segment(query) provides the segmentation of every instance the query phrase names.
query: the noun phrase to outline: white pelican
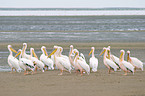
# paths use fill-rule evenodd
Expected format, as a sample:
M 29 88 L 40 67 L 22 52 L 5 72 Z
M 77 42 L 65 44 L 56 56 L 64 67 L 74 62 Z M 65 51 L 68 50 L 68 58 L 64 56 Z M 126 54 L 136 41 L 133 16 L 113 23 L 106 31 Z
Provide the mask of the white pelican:
M 126 73 L 123 75 L 127 75 L 128 70 L 129 71 L 133 73 L 134 75 L 134 69 L 135 67 L 130 63 L 126 61 L 124 61 L 125 50 L 124 52 L 124 50 L 120 50 L 121 53 L 120 58 L 120 64 L 119 64 L 121 69 Z
M 30 71 L 31 71 L 33 75 L 34 67 L 34 65 L 32 61 L 28 59 L 24 58 L 20 58 L 22 57 L 22 51 L 23 50 L 19 49 L 19 53 L 15 56 L 16 58 L 19 54 L 19 65 L 24 71 L 24 75 L 27 75 L 29 70 Z
M 22 54 L 22 58 L 24 58 L 29 59 L 30 57 L 31 56 L 25 53 L 27 52 L 25 52 L 27 48 L 27 43 L 23 43 Z
M 14 57 L 13 58 L 13 54 L 12 51 L 16 53 L 17 53 L 17 51 L 13 49 L 11 45 L 8 45 L 8 49 L 10 53 L 8 57 L 8 63 L 11 68 L 11 71 L 12 73 L 14 68 L 16 73 L 16 71 L 19 72 L 21 71 L 21 69 L 18 63 L 18 59 Z
M 46 47 L 44 46 L 41 47 L 42 55 L 40 56 L 40 60 L 45 64 L 45 68 L 46 66 L 48 71 L 48 67 L 53 70 L 54 70 L 54 66 L 53 68 L 54 64 L 52 60 L 53 59 L 48 58 L 48 53 L 47 55 Z
M 111 60 L 110 59 L 110 55 L 108 54 L 108 58 L 106 58 L 107 54 L 107 51 L 109 54 L 110 52 L 109 51 L 111 50 L 109 49 L 104 47 L 101 53 L 100 52 L 100 56 L 104 53 L 103 61 L 105 66 L 108 68 L 108 73 L 110 74 L 111 69 L 115 70 L 113 71 L 117 71 L 117 70 L 119 67 Z
M 110 53 L 110 58 L 120 69 L 119 62 L 120 62 L 118 57 L 114 56 L 116 55 L 111 54 L 111 51 Z M 110 49 L 110 46 L 106 47 L 109 49 Z
M 74 58 L 72 58 L 73 46 L 74 45 L 70 45 L 70 50 L 69 55 L 69 59 L 72 66 L 73 68 L 74 66 L 74 60 L 73 62 Z
M 98 60 L 94 55 L 95 48 L 93 47 L 92 47 L 90 52 L 89 55 L 92 54 L 92 56 L 89 60 L 90 69 L 91 68 L 92 68 L 92 72 L 97 72 L 98 62 Z
M 138 59 L 134 57 L 130 57 L 130 51 L 127 51 L 127 61 L 131 63 L 135 68 L 135 71 L 137 69 L 141 69 L 143 72 L 143 62 L 142 62 Z
M 33 63 L 36 64 L 37 68 L 38 66 L 38 70 L 39 68 L 43 73 L 44 71 L 44 63 L 42 61 L 38 60 L 38 58 L 34 51 L 34 48 L 30 48 L 30 55 L 31 53 L 30 57 L 30 61 L 31 59 Z M 36 67 L 35 73 L 37 69 Z M 34 54 L 34 58 L 33 56 Z
M 66 57 L 67 56 L 65 56 L 61 54 L 62 50 L 62 47 L 56 46 L 54 46 L 54 50 L 55 49 L 48 57 L 49 57 L 54 54 L 54 60 L 57 68 L 61 70 L 61 73 L 58 75 L 62 75 L 64 70 L 69 71 L 71 74 L 71 68 L 72 70 L 71 65 L 69 61 Z
M 79 56 L 79 51 L 76 49 L 74 49 L 73 52 L 75 53 L 74 62 L 74 66 L 76 71 L 79 69 L 81 73 L 82 76 L 83 74 L 83 72 L 87 72 L 88 76 L 90 73 L 90 67 L 89 66 L 84 59 L 81 59 L 83 58 Z

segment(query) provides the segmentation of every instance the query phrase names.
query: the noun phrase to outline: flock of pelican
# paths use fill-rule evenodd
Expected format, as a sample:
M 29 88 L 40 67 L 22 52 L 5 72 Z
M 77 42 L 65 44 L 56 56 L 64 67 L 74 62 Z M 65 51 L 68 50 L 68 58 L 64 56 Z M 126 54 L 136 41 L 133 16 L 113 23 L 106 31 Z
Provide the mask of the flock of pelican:
M 41 47 L 42 55 L 41 53 L 40 60 L 37 56 L 35 52 L 34 48 L 30 48 L 30 54 L 29 56 L 26 52 L 27 47 L 27 43 L 23 43 L 23 48 L 18 50 L 18 53 L 17 51 L 13 49 L 11 45 L 8 45 L 8 49 L 10 53 L 10 54 L 8 57 L 8 63 L 11 68 L 12 72 L 11 70 L 12 73 L 15 68 L 15 72 L 22 72 L 20 71 L 24 70 L 24 75 L 31 74 L 33 74 L 37 72 L 37 70 L 39 70 L 43 72 L 46 70 L 51 70 L 58 69 L 60 70 L 60 74 L 57 75 L 63 75 L 63 71 L 68 71 L 70 74 L 72 70 L 75 70 L 76 73 L 81 73 L 81 75 L 85 74 L 86 72 L 89 76 L 90 72 L 97 72 L 98 66 L 98 60 L 95 56 L 94 51 L 95 53 L 95 48 L 91 46 L 91 50 L 89 54 L 89 55 L 93 54 L 92 55 L 89 60 L 89 64 L 88 65 L 85 59 L 85 56 L 76 49 L 73 48 L 73 45 L 70 45 L 70 49 L 69 56 L 64 55 L 62 54 L 63 50 L 64 49 L 60 46 L 54 46 L 54 48 L 53 52 L 49 55 L 47 54 L 46 47 L 44 46 Z M 137 69 L 141 69 L 143 72 L 143 62 L 142 62 L 138 59 L 134 57 L 130 57 L 130 51 L 127 51 L 127 61 L 124 60 L 125 51 L 124 50 L 120 50 L 120 58 L 117 57 L 112 54 L 111 55 L 110 46 L 106 47 L 105 46 L 100 54 L 100 56 L 104 54 L 103 59 L 104 64 L 108 69 L 108 73 L 114 72 L 119 70 L 123 70 L 125 74 L 123 75 L 127 75 L 128 72 L 132 72 L 134 75 L 134 73 L 136 70 Z M 13 52 L 17 54 L 14 56 L 13 57 Z M 20 57 L 17 59 L 18 55 Z

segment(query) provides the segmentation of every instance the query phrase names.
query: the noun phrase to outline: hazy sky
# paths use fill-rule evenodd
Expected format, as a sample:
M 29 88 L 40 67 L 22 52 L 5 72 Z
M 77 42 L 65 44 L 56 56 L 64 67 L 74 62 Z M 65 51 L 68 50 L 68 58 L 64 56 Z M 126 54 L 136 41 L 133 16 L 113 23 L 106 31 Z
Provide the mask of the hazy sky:
M 145 0 L 0 0 L 0 7 L 17 7 L 15 8 L 19 7 L 24 8 L 24 7 L 35 8 L 35 7 L 42 8 L 40 7 L 45 8 L 94 8 L 111 7 L 144 7 L 145 9 Z

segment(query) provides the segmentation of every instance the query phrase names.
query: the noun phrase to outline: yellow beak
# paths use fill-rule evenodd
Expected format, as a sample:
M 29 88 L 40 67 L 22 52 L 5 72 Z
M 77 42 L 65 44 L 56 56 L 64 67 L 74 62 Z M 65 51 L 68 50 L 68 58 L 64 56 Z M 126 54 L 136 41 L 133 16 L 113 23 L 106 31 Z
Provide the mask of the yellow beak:
M 15 53 L 17 53 L 17 51 L 10 47 L 10 50 L 14 52 Z
M 100 56 L 107 50 L 105 49 L 103 50 L 102 50 L 99 56 Z
M 35 52 L 34 51 L 33 49 L 32 51 L 32 55 L 33 53 L 34 57 L 38 59 L 38 58 Z
M 45 48 L 43 48 L 45 55 L 48 56 L 47 52 L 46 52 Z
M 123 55 L 123 51 L 120 56 L 120 60 L 121 59 Z
M 19 53 L 15 55 L 15 59 L 17 57 L 21 54 L 21 50 Z
M 90 55 L 93 51 L 93 49 L 92 49 L 89 54 Z
M 56 48 L 48 57 L 48 58 L 52 55 L 58 50 Z

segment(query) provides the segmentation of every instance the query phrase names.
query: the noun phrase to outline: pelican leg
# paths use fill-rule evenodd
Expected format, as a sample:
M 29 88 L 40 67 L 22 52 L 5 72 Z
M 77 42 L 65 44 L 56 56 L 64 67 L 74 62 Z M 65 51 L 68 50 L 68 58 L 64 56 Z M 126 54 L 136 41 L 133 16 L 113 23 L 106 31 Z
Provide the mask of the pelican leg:
M 123 71 L 126 73 L 122 75 L 126 75 L 125 76 L 127 75 L 127 71 Z
M 63 69 L 62 69 L 60 74 L 57 75 L 63 75 Z
M 134 71 L 135 73 L 137 68 L 135 66 Z
M 13 73 L 13 68 L 11 68 L 11 72 L 9 73 Z
M 27 75 L 26 70 L 24 71 L 24 75 Z
M 47 67 L 46 71 L 48 71 L 48 66 L 45 67 Z

